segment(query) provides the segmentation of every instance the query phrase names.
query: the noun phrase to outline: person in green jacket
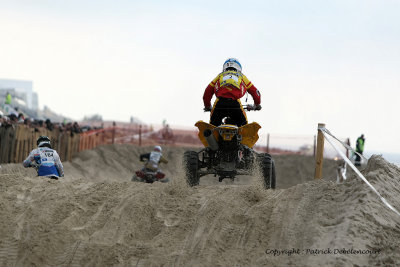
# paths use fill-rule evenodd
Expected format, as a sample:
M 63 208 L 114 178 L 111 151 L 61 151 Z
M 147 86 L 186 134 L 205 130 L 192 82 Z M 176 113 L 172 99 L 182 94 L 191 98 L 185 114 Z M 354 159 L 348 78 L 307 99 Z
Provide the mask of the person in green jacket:
M 5 104 L 11 105 L 11 95 L 8 91 L 6 94 L 6 97 Z
M 360 153 L 358 154 L 363 154 L 364 149 L 365 139 L 363 134 L 361 134 L 361 136 L 357 138 L 356 145 L 356 152 Z M 360 155 L 356 154 L 355 162 L 355 166 L 361 166 L 361 159 Z

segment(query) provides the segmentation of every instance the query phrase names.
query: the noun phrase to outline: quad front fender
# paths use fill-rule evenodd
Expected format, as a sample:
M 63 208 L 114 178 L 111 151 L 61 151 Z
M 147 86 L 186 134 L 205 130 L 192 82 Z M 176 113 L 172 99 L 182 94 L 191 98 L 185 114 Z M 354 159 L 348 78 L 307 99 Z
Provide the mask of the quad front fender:
M 244 125 L 239 128 L 239 134 L 242 135 L 242 139 L 241 143 L 244 145 L 245 145 L 250 148 L 252 148 L 255 144 L 259 138 L 258 131 L 261 127 L 258 123 L 254 122 L 252 122 L 252 123 Z
M 213 134 L 216 140 L 218 140 L 218 132 L 213 130 L 217 127 L 213 125 L 205 122 L 203 121 L 199 121 L 197 122 L 196 122 L 195 126 L 198 127 L 199 131 L 198 136 L 200 140 L 206 148 L 208 145 L 208 143 L 204 135 L 204 130 L 209 129 L 212 131 L 213 131 Z

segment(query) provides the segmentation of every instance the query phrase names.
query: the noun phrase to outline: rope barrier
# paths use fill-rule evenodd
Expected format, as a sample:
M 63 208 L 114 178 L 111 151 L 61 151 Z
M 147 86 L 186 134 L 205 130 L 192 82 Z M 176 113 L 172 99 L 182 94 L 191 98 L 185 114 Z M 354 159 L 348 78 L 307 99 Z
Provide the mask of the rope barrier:
M 328 136 L 329 135 L 336 139 L 337 140 L 325 127 L 319 127 L 318 130 L 322 130 L 321 131 L 325 138 L 334 148 L 345 161 L 356 173 L 372 190 L 381 200 L 386 206 L 400 216 L 400 213 L 390 204 L 387 201 L 368 181 L 364 176 L 352 163 L 345 155 L 337 146 L 337 145 L 332 142 Z
M 332 134 L 331 134 L 329 130 L 325 128 L 322 129 L 324 129 L 323 131 L 328 134 L 343 145 L 346 149 L 350 150 L 361 157 L 366 161 L 368 160 L 361 154 L 357 152 L 351 147 L 347 144 L 337 138 Z

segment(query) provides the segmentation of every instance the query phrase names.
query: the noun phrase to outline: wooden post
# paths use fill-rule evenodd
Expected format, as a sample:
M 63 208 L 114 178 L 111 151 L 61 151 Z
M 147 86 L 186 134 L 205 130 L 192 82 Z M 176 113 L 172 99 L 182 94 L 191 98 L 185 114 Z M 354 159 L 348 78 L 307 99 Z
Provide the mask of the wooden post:
M 349 158 L 349 149 L 346 148 L 346 157 Z M 350 146 L 350 138 L 347 138 L 347 145 Z
M 112 133 L 112 144 L 114 144 L 115 140 L 115 126 L 113 126 Z
M 116 123 L 114 120 L 113 124 L 112 135 L 112 144 L 114 144 L 115 140 L 115 133 Z
M 269 153 L 269 145 L 270 139 L 270 135 L 268 132 L 267 137 L 267 149 L 266 147 L 267 151 L 265 152 Z
M 23 157 L 21 161 L 21 162 L 28 156 L 30 151 L 28 145 L 29 145 L 28 141 L 29 143 L 30 128 L 24 127 L 24 144 L 23 151 L 22 155 L 23 153 Z
M 67 161 L 71 161 L 72 155 L 72 139 L 75 134 L 71 136 L 70 134 L 68 138 L 68 143 L 67 148 L 68 146 L 68 152 L 66 158 Z
M 142 142 L 141 137 L 142 125 L 139 125 L 139 146 L 141 146 L 141 140 Z
M 21 140 L 22 126 L 18 125 L 16 125 L 15 138 L 15 149 L 13 154 L 12 163 L 17 163 L 19 161 L 20 149 Z
M 324 136 L 321 130 L 318 130 L 317 144 L 316 159 L 315 175 L 314 178 L 317 179 L 321 179 L 322 177 L 323 156 L 324 146 Z M 319 123 L 318 126 L 318 128 L 323 127 L 325 127 L 325 124 L 321 123 Z

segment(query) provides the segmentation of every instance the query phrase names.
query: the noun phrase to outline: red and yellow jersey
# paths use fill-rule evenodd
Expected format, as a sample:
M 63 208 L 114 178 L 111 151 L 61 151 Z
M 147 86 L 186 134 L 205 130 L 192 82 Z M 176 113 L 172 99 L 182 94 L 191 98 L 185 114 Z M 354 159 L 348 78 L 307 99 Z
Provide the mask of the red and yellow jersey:
M 253 98 L 256 105 L 260 105 L 261 98 L 260 94 L 256 87 L 251 83 L 245 75 L 239 72 L 233 71 L 226 71 L 221 73 L 209 84 L 204 93 L 203 98 L 204 103 L 205 107 L 211 107 L 211 100 L 214 93 L 217 97 L 230 98 L 236 100 L 244 96 L 247 90 Z

